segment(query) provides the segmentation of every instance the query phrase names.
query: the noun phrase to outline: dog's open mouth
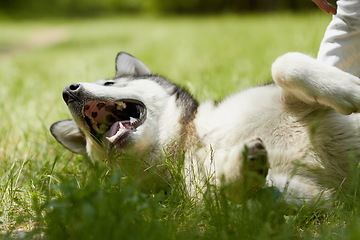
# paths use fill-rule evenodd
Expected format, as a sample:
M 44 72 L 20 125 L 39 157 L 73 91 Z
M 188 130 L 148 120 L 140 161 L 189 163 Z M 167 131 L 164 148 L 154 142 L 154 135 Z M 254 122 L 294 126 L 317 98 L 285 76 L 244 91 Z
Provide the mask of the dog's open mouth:
M 112 146 L 120 148 L 124 146 L 129 139 L 129 138 L 144 121 L 146 116 L 146 108 L 141 102 L 134 100 L 121 100 L 116 102 L 94 101 L 87 102 L 84 106 L 82 112 L 84 118 L 90 129 L 90 133 L 98 140 L 102 141 L 107 147 Z

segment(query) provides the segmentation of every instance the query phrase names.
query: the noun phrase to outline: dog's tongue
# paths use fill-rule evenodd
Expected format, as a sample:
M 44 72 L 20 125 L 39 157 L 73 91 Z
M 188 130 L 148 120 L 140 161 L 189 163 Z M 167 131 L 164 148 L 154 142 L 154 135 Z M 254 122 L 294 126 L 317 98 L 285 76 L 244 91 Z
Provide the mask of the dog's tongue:
M 115 144 L 116 143 L 127 133 L 134 130 L 134 128 L 132 125 L 135 120 L 136 122 L 136 119 L 130 118 L 130 120 L 118 121 L 114 123 L 111 127 L 109 131 L 107 131 L 105 135 L 107 140 L 111 143 Z

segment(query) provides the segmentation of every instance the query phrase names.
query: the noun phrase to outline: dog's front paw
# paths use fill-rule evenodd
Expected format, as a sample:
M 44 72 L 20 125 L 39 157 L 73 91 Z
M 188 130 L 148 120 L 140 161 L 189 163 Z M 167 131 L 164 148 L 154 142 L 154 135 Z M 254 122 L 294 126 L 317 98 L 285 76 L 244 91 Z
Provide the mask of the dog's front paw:
M 269 168 L 267 151 L 263 142 L 260 138 L 257 138 L 246 143 L 244 147 L 243 154 L 243 171 L 247 171 L 251 173 L 251 172 L 259 174 L 262 177 L 266 177 Z
M 326 74 L 322 76 L 318 76 L 316 84 L 311 85 L 308 90 L 313 96 L 315 101 L 323 105 L 329 106 L 338 112 L 342 114 L 347 115 L 354 113 L 360 112 L 360 80 L 359 78 L 348 73 L 342 71 L 338 69 L 332 73 Z
M 286 95 L 292 95 L 306 103 L 318 103 L 332 108 L 338 112 L 347 115 L 356 112 L 360 112 L 360 80 L 358 77 L 343 71 L 336 67 L 325 64 L 311 57 L 298 53 L 287 53 L 276 60 L 272 66 L 272 72 L 273 78 L 277 85 L 281 87 Z
M 348 115 L 348 114 L 360 112 L 360 80 L 356 77 L 348 74 L 349 77 L 340 85 L 336 87 L 333 87 L 332 91 L 323 91 L 326 92 L 318 97 L 318 102 L 331 107 L 341 114 Z

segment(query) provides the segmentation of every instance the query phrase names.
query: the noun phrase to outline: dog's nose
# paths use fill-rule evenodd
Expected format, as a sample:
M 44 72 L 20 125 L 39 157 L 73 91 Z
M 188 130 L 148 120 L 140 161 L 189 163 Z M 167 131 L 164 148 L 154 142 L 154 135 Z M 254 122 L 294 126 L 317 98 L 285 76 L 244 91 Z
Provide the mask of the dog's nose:
M 80 84 L 78 83 L 73 83 L 75 84 L 71 84 L 66 87 L 68 90 L 73 91 L 78 91 L 80 87 Z
M 81 84 L 77 83 L 67 85 L 63 91 L 63 97 L 64 101 L 68 104 L 73 101 L 77 99 L 82 87 L 81 88 Z

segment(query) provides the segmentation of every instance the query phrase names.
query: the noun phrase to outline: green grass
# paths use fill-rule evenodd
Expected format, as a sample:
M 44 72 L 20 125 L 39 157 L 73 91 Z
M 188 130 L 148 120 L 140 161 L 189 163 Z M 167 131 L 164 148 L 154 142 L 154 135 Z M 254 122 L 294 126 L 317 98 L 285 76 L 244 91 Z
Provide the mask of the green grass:
M 71 153 L 60 146 L 51 136 L 48 129 L 53 122 L 70 117 L 61 95 L 62 90 L 67 84 L 83 81 L 90 81 L 114 76 L 114 59 L 118 51 L 126 51 L 143 60 L 152 71 L 161 74 L 186 87 L 201 101 L 210 98 L 221 99 L 230 94 L 253 85 L 269 82 L 271 64 L 278 56 L 289 51 L 299 51 L 315 56 L 323 34 L 331 17 L 320 13 L 290 14 L 201 17 L 156 17 L 126 16 L 108 19 L 33 21 L 1 21 L 0 26 L 0 113 L 2 121 L 0 128 L 0 229 L 3 238 L 23 237 L 28 238 L 38 238 L 45 235 L 50 239 L 314 239 L 356 239 L 360 237 L 360 205 L 356 202 L 342 202 L 331 211 L 325 211 L 319 206 L 305 206 L 298 208 L 284 205 L 277 193 L 269 189 L 260 190 L 250 199 L 241 204 L 235 204 L 228 201 L 221 190 L 213 189 L 203 201 L 193 202 L 187 197 L 177 170 L 173 170 L 177 180 L 166 192 L 143 193 L 136 178 L 126 175 L 116 166 L 103 166 L 96 170 L 87 165 L 84 158 Z M 50 29 L 55 29 L 66 34 L 65 41 L 42 47 L 34 43 L 34 35 L 40 35 Z

